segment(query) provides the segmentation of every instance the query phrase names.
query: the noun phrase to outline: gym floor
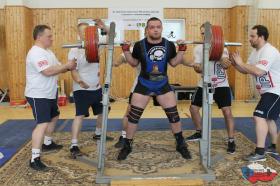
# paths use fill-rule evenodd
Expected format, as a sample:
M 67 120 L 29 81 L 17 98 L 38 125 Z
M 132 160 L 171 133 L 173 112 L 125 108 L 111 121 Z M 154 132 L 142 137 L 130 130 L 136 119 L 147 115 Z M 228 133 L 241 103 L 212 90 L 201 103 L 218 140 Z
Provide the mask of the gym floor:
M 0 113 L 0 125 L 7 120 L 12 119 L 33 119 L 32 112 L 30 108 L 15 107 L 11 107 L 7 105 L 2 104 L 0 107 L 1 112 Z M 251 117 L 254 109 L 257 103 L 258 102 L 249 102 L 247 103 L 243 101 L 234 101 L 232 105 L 232 110 L 234 117 Z M 125 112 L 128 103 L 124 100 L 122 101 L 117 101 L 111 104 L 111 110 L 108 118 L 122 118 Z M 164 112 L 162 111 L 161 107 L 154 107 L 151 101 L 145 110 L 145 111 L 142 117 L 145 118 L 165 118 L 166 116 Z M 59 119 L 73 119 L 75 114 L 74 104 L 69 104 L 66 106 L 60 107 L 61 114 Z M 190 101 L 178 101 L 178 109 L 182 118 L 190 118 L 190 113 L 188 109 L 190 105 Z M 221 112 L 214 103 L 212 113 L 212 117 L 223 117 Z M 89 118 L 93 118 L 92 114 Z

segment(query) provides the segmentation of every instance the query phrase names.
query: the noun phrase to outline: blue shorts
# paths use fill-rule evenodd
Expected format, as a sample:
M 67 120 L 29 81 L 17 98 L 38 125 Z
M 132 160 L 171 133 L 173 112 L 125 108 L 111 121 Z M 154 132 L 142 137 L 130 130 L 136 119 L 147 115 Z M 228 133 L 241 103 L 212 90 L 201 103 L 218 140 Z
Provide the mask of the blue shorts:
M 76 112 L 76 116 L 80 116 L 83 115 L 86 117 L 90 116 L 89 115 L 89 108 L 91 107 L 93 111 L 93 114 L 96 115 L 102 114 L 103 109 L 102 100 L 102 88 L 101 88 L 97 90 L 78 90 L 73 92 L 75 104 Z
M 52 119 L 60 114 L 59 108 L 57 104 L 57 99 L 36 98 L 35 98 L 25 97 L 32 108 L 33 115 L 38 125 L 39 124 L 49 122 L 51 122 Z
M 173 90 L 169 83 L 167 82 L 160 88 L 155 92 L 151 90 L 148 87 L 144 86 L 138 79 L 138 82 L 135 88 L 133 93 L 136 93 L 144 95 L 152 95 L 154 94 L 156 96 L 165 94 L 169 92 L 173 91 Z

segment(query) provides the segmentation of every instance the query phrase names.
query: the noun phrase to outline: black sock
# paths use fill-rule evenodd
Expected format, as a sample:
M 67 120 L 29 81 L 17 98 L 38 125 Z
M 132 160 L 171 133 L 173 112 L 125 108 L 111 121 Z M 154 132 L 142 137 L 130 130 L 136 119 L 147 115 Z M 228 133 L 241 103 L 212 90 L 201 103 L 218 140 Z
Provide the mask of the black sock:
M 271 147 L 275 149 L 276 148 L 276 144 L 273 144 L 272 142 Z
M 228 138 L 228 141 L 232 143 L 233 141 L 234 143 L 234 138 Z
M 201 135 L 202 131 L 201 129 L 198 130 L 197 128 L 196 133 L 200 133 Z
M 264 155 L 265 151 L 265 149 L 263 148 L 256 147 L 255 152 L 255 153 L 260 155 Z
M 185 143 L 184 138 L 182 134 L 182 130 L 181 132 L 175 133 L 174 136 L 176 140 L 178 146 L 179 145 L 180 145 L 184 143 L 184 141 Z

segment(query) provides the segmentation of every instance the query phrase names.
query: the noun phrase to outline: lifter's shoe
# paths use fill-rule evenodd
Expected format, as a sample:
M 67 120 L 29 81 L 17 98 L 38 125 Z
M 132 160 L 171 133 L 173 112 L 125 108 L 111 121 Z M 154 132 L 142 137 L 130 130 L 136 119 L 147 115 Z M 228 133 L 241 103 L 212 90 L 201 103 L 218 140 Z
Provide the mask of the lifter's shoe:
M 190 136 L 185 138 L 186 141 L 197 141 L 201 139 L 202 137 L 202 136 L 201 132 L 198 132 L 194 133 L 194 134 Z
M 120 151 L 118 155 L 117 160 L 125 160 L 127 157 L 132 151 L 132 139 L 131 141 L 126 138 L 124 138 L 124 145 L 122 149 Z
M 78 146 L 72 146 L 74 147 L 70 148 L 71 157 L 74 159 L 76 159 L 77 156 L 82 156 L 83 155 Z
M 262 154 L 258 154 L 254 152 L 248 155 L 249 156 L 244 157 L 244 160 L 251 162 L 264 161 L 266 161 L 266 157 L 265 154 L 261 155 Z
M 276 148 L 271 145 L 267 148 L 267 149 L 265 153 L 268 154 L 279 155 L 279 154 L 276 149 Z
M 234 154 L 235 152 L 235 150 L 236 146 L 235 141 L 228 141 L 228 145 L 227 152 L 229 154 Z
M 93 140 L 100 140 L 101 139 L 101 135 L 98 135 L 94 134 L 93 136 Z M 106 135 L 106 140 L 108 141 L 112 141 L 115 139 L 113 137 L 107 136 Z
M 52 143 L 49 145 L 47 145 L 43 144 L 42 147 L 42 152 L 47 152 L 51 151 L 60 150 L 63 148 L 63 145 L 56 144 L 53 140 Z
M 120 136 L 118 142 L 113 146 L 116 148 L 123 148 L 124 146 L 125 141 L 124 140 L 123 136 Z
M 36 157 L 32 163 L 30 159 L 29 165 L 31 168 L 37 171 L 48 171 L 49 169 L 45 164 L 41 162 L 40 157 L 37 157 L 37 159 Z
M 184 159 L 191 159 L 192 158 L 191 155 L 190 151 L 189 151 L 186 143 L 182 143 L 182 144 L 176 146 L 176 151 L 178 151 Z

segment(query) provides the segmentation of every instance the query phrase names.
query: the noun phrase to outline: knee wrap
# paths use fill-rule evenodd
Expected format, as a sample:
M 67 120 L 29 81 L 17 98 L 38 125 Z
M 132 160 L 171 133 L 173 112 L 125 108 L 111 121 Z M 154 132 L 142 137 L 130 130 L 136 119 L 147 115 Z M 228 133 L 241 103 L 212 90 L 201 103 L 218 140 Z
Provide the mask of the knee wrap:
M 131 105 L 131 108 L 127 117 L 128 117 L 128 121 L 134 124 L 138 124 L 140 118 L 144 110 L 144 109 Z
M 178 113 L 177 108 L 175 105 L 174 107 L 166 108 L 164 110 L 168 118 L 170 123 L 176 123 L 180 121 L 180 117 Z

